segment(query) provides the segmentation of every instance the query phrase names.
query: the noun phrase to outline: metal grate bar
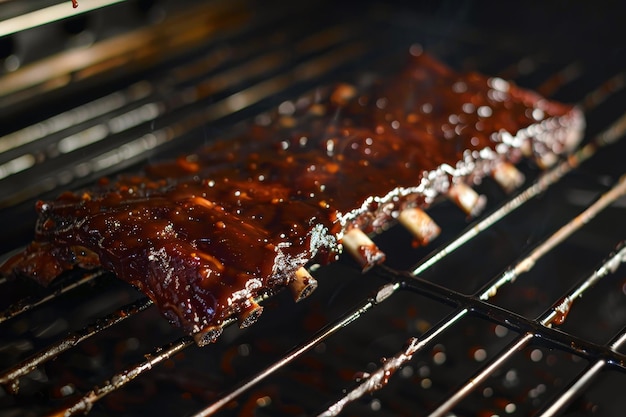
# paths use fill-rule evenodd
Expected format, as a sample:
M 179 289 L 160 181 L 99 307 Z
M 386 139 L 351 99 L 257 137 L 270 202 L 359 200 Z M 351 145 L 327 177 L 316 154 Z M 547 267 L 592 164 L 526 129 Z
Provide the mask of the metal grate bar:
M 295 83 L 304 83 L 322 75 L 361 56 L 366 50 L 363 44 L 349 44 L 300 65 L 287 74 L 279 75 L 237 92 L 215 103 L 189 115 L 181 117 L 175 122 L 113 148 L 102 152 L 86 160 L 82 160 L 76 165 L 81 169 L 77 170 L 81 177 L 87 175 L 96 176 L 105 175 L 111 171 L 116 171 L 144 158 L 145 153 L 178 138 L 192 130 L 235 113 L 269 98 Z M 59 172 L 49 174 L 45 181 L 22 187 L 11 196 L 0 203 L 0 207 L 15 204 L 49 190 L 77 175 L 76 170 L 69 170 L 62 166 Z
M 60 296 L 69 292 L 87 283 L 91 282 L 98 277 L 104 275 L 106 271 L 102 270 L 88 273 L 77 280 L 65 285 L 53 292 L 36 299 L 30 298 L 23 299 L 13 304 L 7 309 L 4 311 L 0 312 L 0 323 L 7 321 L 35 308 L 53 300 Z M 0 285 L 7 285 L 8 281 L 0 283 Z
M 598 88 L 594 89 L 594 91 L 586 95 L 585 98 L 581 104 L 585 111 L 591 110 L 608 99 L 614 93 L 623 89 L 626 85 L 626 73 L 622 72 L 612 77 L 605 82 Z
M 558 411 L 563 409 L 574 401 L 598 376 L 609 364 L 609 360 L 605 359 L 600 359 L 586 368 L 584 372 L 577 376 L 560 396 L 554 400 L 543 410 L 536 416 L 540 417 L 547 417 L 556 415 Z M 626 328 L 610 342 L 609 347 L 612 350 L 616 350 L 626 345 Z
M 100 387 L 96 387 L 81 398 L 69 406 L 58 411 L 57 415 L 71 416 L 79 414 L 85 414 L 89 412 L 95 403 L 114 391 L 122 387 L 147 371 L 151 370 L 155 366 L 168 359 L 195 343 L 192 337 L 183 337 L 174 342 L 156 349 L 154 353 L 146 355 L 146 361 L 116 374 L 108 381 Z
M 457 305 L 459 310 L 430 329 L 424 335 L 429 335 L 435 332 L 439 332 L 439 327 L 444 326 L 449 327 L 448 321 L 459 321 L 464 311 L 504 325 L 516 331 L 526 333 L 541 334 L 543 340 L 559 348 L 586 358 L 612 358 L 611 364 L 617 368 L 626 371 L 626 355 L 613 351 L 605 346 L 599 345 L 558 329 L 545 326 L 535 320 L 528 319 L 518 314 L 496 305 L 488 303 L 474 296 L 468 296 L 422 279 L 408 276 L 411 278 L 405 282 L 406 288 L 425 295 L 431 298 L 435 298 L 447 303 Z M 397 279 L 401 279 L 404 273 L 385 268 L 386 273 Z
M 443 417 L 466 396 L 490 376 L 506 362 L 530 343 L 537 336 L 537 332 L 527 332 L 516 340 L 476 374 L 474 375 L 430 414 L 431 417 Z M 617 269 L 620 263 L 626 261 L 626 249 L 623 248 L 609 258 L 591 275 L 565 296 L 537 320 L 543 326 L 559 325 L 563 323 L 575 299 L 581 297 L 585 291 L 589 289 L 601 279 Z M 598 361 L 606 365 L 606 359 Z M 481 295 L 482 301 L 486 299 Z
M 0 102 L 6 106 L 18 104 L 24 98 L 31 99 L 39 94 L 50 92 L 68 85 L 71 80 L 84 80 L 106 72 L 111 69 L 110 60 L 143 66 L 149 64 L 146 60 L 175 56 L 181 51 L 203 42 L 207 37 L 239 27 L 249 18 L 249 14 L 245 13 L 244 2 L 238 0 L 228 2 L 216 1 L 179 14 L 169 20 L 152 27 L 142 28 L 101 42 L 91 47 L 89 53 L 85 54 L 79 50 L 69 50 L 42 60 L 13 73 L 9 73 L 0 79 L 0 88 L 5 94 L 0 97 Z M 198 30 L 187 32 L 190 36 L 175 36 L 184 33 L 193 25 Z M 211 25 L 202 24 L 211 18 Z M 142 49 L 141 53 L 137 54 L 136 48 Z
M 384 366 L 371 373 L 365 380 L 322 412 L 318 417 L 328 417 L 338 415 L 348 403 L 352 402 L 365 395 L 373 392 L 384 387 L 388 378 L 382 384 L 380 379 L 381 375 L 386 375 L 391 378 L 390 369 L 385 368 L 389 365 Z M 413 338 L 406 344 L 410 347 L 393 357 L 397 359 L 396 364 L 398 368 L 410 360 L 414 354 L 420 351 L 446 331 L 456 324 L 468 313 L 469 309 L 462 309 L 452 315 L 426 333 L 420 338 Z
M 473 376 L 443 403 L 429 415 L 431 416 L 445 416 L 457 404 L 505 363 L 541 334 L 543 340 L 551 341 L 549 333 L 554 334 L 548 326 L 562 323 L 567 313 L 563 306 L 567 304 L 567 312 L 571 308 L 573 301 L 581 296 L 602 278 L 614 272 L 621 263 L 626 262 L 626 248 L 622 245 L 588 277 L 581 282 L 537 320 L 538 326 L 527 320 L 508 312 L 501 310 L 505 317 L 498 318 L 499 322 L 514 325 L 519 329 L 527 328 L 529 330 L 512 342 L 496 357 Z M 426 281 L 420 281 L 420 283 L 434 290 L 431 295 L 436 293 L 447 301 L 466 306 L 431 329 L 420 338 L 414 338 L 408 341 L 406 347 L 393 357 L 390 363 L 385 360 L 383 365 L 369 375 L 353 389 L 318 415 L 327 417 L 338 415 L 347 404 L 365 395 L 384 388 L 392 373 L 411 359 L 413 355 L 434 342 L 439 335 L 451 328 L 469 313 L 476 313 L 480 312 L 493 320 L 494 316 L 488 312 L 495 307 L 484 303 L 479 299 L 450 292 Z M 591 377 L 610 362 L 618 362 L 621 369 L 626 370 L 622 355 L 612 352 L 626 340 L 626 335 L 622 334 L 606 349 L 595 345 L 591 350 L 578 347 L 577 353 L 583 353 L 589 357 L 601 356 L 597 363 L 592 366 L 587 373 Z M 400 275 L 403 273 L 387 269 L 392 275 Z M 564 338 L 573 338 L 570 334 Z M 568 397 L 577 392 L 573 391 Z M 558 338 L 563 339 L 561 334 Z
M 324 329 L 307 341 L 286 354 L 282 358 L 250 378 L 244 381 L 235 388 L 220 396 L 220 399 L 194 415 L 194 417 L 204 417 L 212 415 L 251 387 L 281 368 L 285 366 L 313 348 L 317 345 L 348 325 L 359 318 L 375 306 L 387 299 L 401 287 L 398 283 L 382 286 L 373 298 L 368 299 L 362 304 L 345 315 L 339 320 Z
M 330 417 L 337 416 L 347 404 L 361 397 L 366 394 L 371 393 L 385 386 L 394 373 L 407 362 L 411 360 L 413 356 L 420 348 L 423 343 L 417 338 L 413 338 L 408 341 L 405 349 L 392 357 L 384 361 L 384 365 L 366 376 L 365 381 L 356 388 L 350 391 L 348 394 L 332 405 L 325 411 L 318 415 L 318 417 Z
M 571 221 L 566 224 L 533 250 L 528 256 L 506 271 L 492 284 L 479 294 L 480 300 L 486 300 L 494 296 L 501 287 L 506 284 L 515 281 L 520 275 L 529 271 L 534 267 L 537 261 L 594 218 L 599 213 L 621 197 L 626 194 L 626 177 L 623 177 L 611 190 L 604 194 L 595 202 Z
M 45 25 L 57 21 L 65 19 L 94 10 L 99 8 L 108 7 L 126 0 L 95 0 L 84 5 L 79 8 L 67 7 L 64 1 L 41 9 L 34 10 L 24 14 L 10 18 L 1 21 L 0 28 L 0 37 L 18 33 L 39 26 Z
M 56 342 L 11 368 L 0 374 L 0 385 L 11 386 L 11 391 L 17 392 L 19 384 L 19 378 L 29 373 L 46 362 L 51 360 L 67 350 L 76 346 L 80 343 L 102 331 L 131 317 L 145 310 L 153 304 L 151 300 L 147 298 L 142 299 L 122 307 L 110 314 L 101 318 L 79 330 L 71 333 L 62 339 Z
M 537 91 L 544 96 L 554 96 L 557 91 L 563 86 L 575 80 L 585 72 L 582 67 L 582 63 L 577 61 L 570 64 L 554 74 L 537 87 Z

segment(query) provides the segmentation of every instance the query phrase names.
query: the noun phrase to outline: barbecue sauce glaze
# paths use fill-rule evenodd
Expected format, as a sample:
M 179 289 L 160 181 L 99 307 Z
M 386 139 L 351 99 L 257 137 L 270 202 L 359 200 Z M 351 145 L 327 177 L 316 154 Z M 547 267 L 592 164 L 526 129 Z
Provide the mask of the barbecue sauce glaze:
M 213 143 L 180 159 L 149 165 L 142 174 L 106 179 L 90 190 L 63 193 L 57 200 L 37 203 L 39 218 L 33 243 L 1 267 L 5 275 L 28 275 L 45 285 L 67 269 L 103 267 L 145 292 L 171 322 L 191 334 L 204 332 L 214 335 L 225 319 L 250 309 L 254 299 L 288 285 L 297 269 L 313 261 L 323 264 L 332 261 L 341 252 L 341 235 L 355 226 L 370 234 L 387 226 L 404 207 L 427 207 L 456 181 L 473 183 L 488 174 L 502 161 L 516 162 L 524 155 L 560 154 L 575 146 L 584 123 L 578 109 L 547 100 L 503 80 L 473 73 L 457 74 L 426 54 L 414 53 L 400 74 L 377 82 L 360 91 L 349 85 L 338 85 L 321 99 L 306 97 L 260 118 L 239 137 Z

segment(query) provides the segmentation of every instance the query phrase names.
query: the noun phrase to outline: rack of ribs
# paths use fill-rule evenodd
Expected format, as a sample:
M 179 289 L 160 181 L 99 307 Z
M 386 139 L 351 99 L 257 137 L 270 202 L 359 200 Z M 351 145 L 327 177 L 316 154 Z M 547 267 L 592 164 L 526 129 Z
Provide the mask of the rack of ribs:
M 406 66 L 394 76 L 374 81 L 365 88 L 341 84 L 305 97 L 257 119 L 239 136 L 214 142 L 178 159 L 150 164 L 142 173 L 104 179 L 90 189 L 65 193 L 52 201 L 39 201 L 36 206 L 39 215 L 33 242 L 3 265 L 0 272 L 9 277 L 30 276 L 45 286 L 65 271 L 75 268 L 104 268 L 146 293 L 170 322 L 192 335 L 200 346 L 216 340 L 226 320 L 235 316 L 243 327 L 255 322 L 262 310 L 257 300 L 288 286 L 297 301 L 307 296 L 318 285 L 305 267 L 334 261 L 343 250 L 355 256 L 365 270 L 383 261 L 385 256 L 369 237 L 398 221 L 410 229 L 418 244 L 426 244 L 437 236 L 439 228 L 424 211 L 440 198 L 452 198 L 469 216 L 478 213 L 484 200 L 470 187 L 490 175 L 507 190 L 515 189 L 524 179 L 514 164 L 527 157 L 546 167 L 579 145 L 585 121 L 579 108 L 551 101 L 504 80 L 475 73 L 457 73 L 424 52 L 409 53 Z

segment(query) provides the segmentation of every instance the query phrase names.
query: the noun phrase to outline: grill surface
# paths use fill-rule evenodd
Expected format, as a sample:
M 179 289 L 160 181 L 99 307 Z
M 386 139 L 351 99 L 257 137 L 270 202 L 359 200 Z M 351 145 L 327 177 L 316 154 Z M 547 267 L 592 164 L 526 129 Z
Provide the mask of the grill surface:
M 415 42 L 454 67 L 499 75 L 563 101 L 581 103 L 588 122 L 585 144 L 600 143 L 545 173 L 530 163 L 519 166 L 528 179 L 518 194 L 508 197 L 489 179 L 476 188 L 488 197 L 487 213 L 471 222 L 454 206 L 444 202 L 428 212 L 443 228 L 443 234 L 427 248 L 412 248 L 409 232 L 395 226 L 374 240 L 388 256 L 386 264 L 363 275 L 349 258 L 313 272 L 321 285 L 310 298 L 295 305 L 285 293 L 264 301 L 265 311 L 258 323 L 244 331 L 230 326 L 215 344 L 200 349 L 162 319 L 141 294 L 107 274 L 69 276 L 46 291 L 27 281 L 2 282 L 0 365 L 5 388 L 0 394 L 0 409 L 7 415 L 44 415 L 70 407 L 79 412 L 92 407 L 89 415 L 207 415 L 217 409 L 220 415 L 329 415 L 341 409 L 343 415 L 525 416 L 530 415 L 620 415 L 624 409 L 626 303 L 622 241 L 626 238 L 625 199 L 612 194 L 622 186 L 626 97 L 626 61 L 617 11 L 569 4 L 570 8 L 530 4 L 513 17 L 496 10 L 479 12 L 465 3 L 417 6 L 372 4 L 355 10 L 327 5 L 285 9 L 268 3 L 263 10 L 217 2 L 197 3 L 210 25 L 191 21 L 192 6 L 180 22 L 166 13 L 160 30 L 134 34 L 160 39 L 184 21 L 188 31 L 175 32 L 181 41 L 166 44 L 160 54 L 150 50 L 121 67 L 96 64 L 71 70 L 75 81 L 61 87 L 53 81 L 2 94 L 0 173 L 2 252 L 10 252 L 27 242 L 32 233 L 34 198 L 56 195 L 61 188 L 82 186 L 105 174 L 134 169 L 143 161 L 193 148 L 215 137 L 234 134 L 237 124 L 329 82 L 394 71 L 395 59 Z M 20 70 L 0 76 L 0 85 L 18 85 Z M 511 279 L 525 259 L 536 260 L 533 268 Z M 608 207 L 599 210 L 597 201 L 609 198 Z

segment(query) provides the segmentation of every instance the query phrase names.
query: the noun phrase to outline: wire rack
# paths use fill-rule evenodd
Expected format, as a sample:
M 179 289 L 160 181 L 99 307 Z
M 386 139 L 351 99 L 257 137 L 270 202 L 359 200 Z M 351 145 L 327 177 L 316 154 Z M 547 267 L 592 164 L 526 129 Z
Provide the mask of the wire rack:
M 203 348 L 166 324 L 144 296 L 103 272 L 72 274 L 46 290 L 27 282 L 3 282 L 0 325 L 8 338 L 0 344 L 2 362 L 0 407 L 9 415 L 117 414 L 222 415 L 429 415 L 433 416 L 574 415 L 618 415 L 626 405 L 619 395 L 625 376 L 626 304 L 624 300 L 624 196 L 626 189 L 621 162 L 626 121 L 625 62 L 619 53 L 598 50 L 587 36 L 566 44 L 561 40 L 572 33 L 568 22 L 555 26 L 553 39 L 546 41 L 546 31 L 529 34 L 450 22 L 436 17 L 377 5 L 357 13 L 321 13 L 318 9 L 291 10 L 287 20 L 268 12 L 244 27 L 237 19 L 226 37 L 203 44 L 104 93 L 100 90 L 29 125 L 16 124 L 0 138 L 0 158 L 5 253 L 15 249 L 29 236 L 20 225 L 31 220 L 24 212 L 33 199 L 69 185 L 77 186 L 167 152 L 192 148 L 212 136 L 232 134 L 238 123 L 330 81 L 367 76 L 368 71 L 392 71 L 395 56 L 415 41 L 455 67 L 502 76 L 561 100 L 580 103 L 588 122 L 587 136 L 578 152 L 544 172 L 529 162 L 521 165 L 528 181 L 510 197 L 488 179 L 477 188 L 490 199 L 485 214 L 473 221 L 445 202 L 433 208 L 431 214 L 444 229 L 442 236 L 427 248 L 413 248 L 408 232 L 396 225 L 375 240 L 388 255 L 388 262 L 362 275 L 349 258 L 313 272 L 321 287 L 306 301 L 295 304 L 283 293 L 264 301 L 266 312 L 256 325 L 244 331 L 229 325 L 216 344 Z

